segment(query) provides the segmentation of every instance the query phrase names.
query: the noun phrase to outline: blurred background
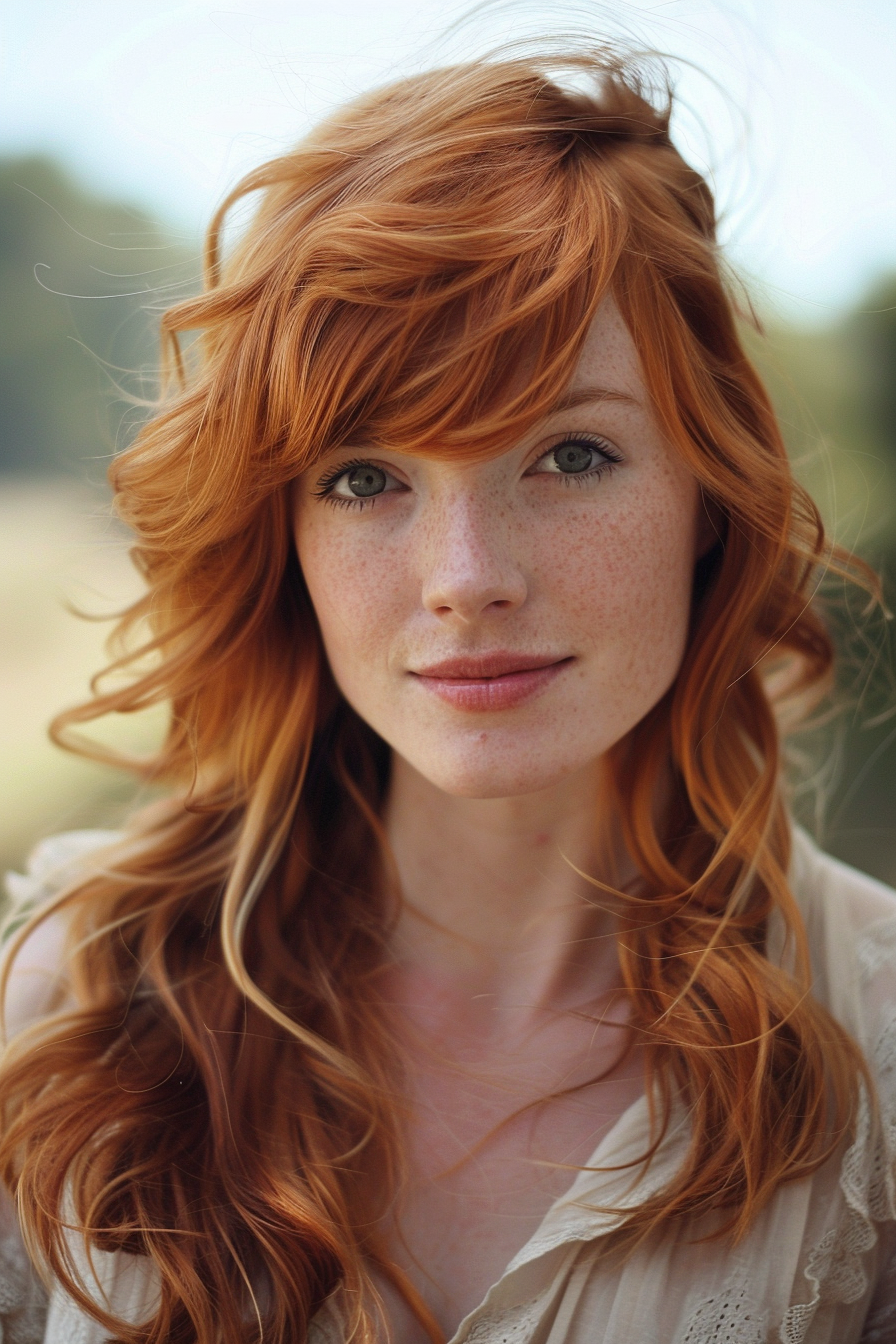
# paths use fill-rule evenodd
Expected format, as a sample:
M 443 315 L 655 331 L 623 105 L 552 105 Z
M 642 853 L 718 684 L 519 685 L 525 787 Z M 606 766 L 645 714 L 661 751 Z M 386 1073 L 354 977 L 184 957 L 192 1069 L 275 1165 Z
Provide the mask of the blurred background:
M 48 743 L 45 726 L 54 712 L 86 695 L 90 676 L 102 666 L 110 615 L 140 592 L 127 556 L 128 538 L 112 517 L 103 477 L 111 454 L 129 441 L 153 392 L 158 313 L 198 286 L 201 228 L 241 173 L 295 141 L 318 116 L 374 83 L 527 34 L 586 29 L 667 52 L 680 100 L 673 131 L 679 144 L 715 186 L 731 270 L 765 329 L 746 336 L 778 405 L 797 470 L 816 496 L 832 531 L 884 573 L 892 606 L 896 576 L 896 7 L 888 0 L 730 0 L 613 4 L 492 3 L 476 9 L 429 0 L 245 0 L 224 11 L 203 0 L 149 6 L 129 0 L 35 0 L 5 7 L 0 20 L 0 297 L 0 866 L 19 865 L 36 838 L 53 830 L 115 823 L 135 795 L 127 776 L 71 757 Z M 835 854 L 896 884 L 896 728 L 892 629 L 854 598 L 838 629 L 843 656 L 841 713 L 802 748 L 817 790 L 802 789 L 795 806 Z M 105 737 L 128 750 L 147 751 L 163 727 L 163 715 L 104 728 Z

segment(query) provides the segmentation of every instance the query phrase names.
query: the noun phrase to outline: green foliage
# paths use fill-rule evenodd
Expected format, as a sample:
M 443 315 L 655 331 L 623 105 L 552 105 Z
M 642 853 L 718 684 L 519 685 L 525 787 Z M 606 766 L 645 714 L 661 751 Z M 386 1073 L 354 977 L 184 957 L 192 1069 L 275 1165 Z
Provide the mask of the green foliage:
M 877 379 L 886 377 L 887 360 L 880 348 L 868 353 L 855 334 L 864 317 L 853 315 L 821 331 L 774 327 L 762 339 L 749 332 L 746 341 L 773 398 L 795 470 L 818 504 L 835 538 L 877 564 L 896 549 L 896 418 L 890 418 L 889 427 L 869 410 L 878 394 Z M 896 373 L 896 342 L 889 363 L 891 381 Z
M 863 374 L 861 386 L 863 395 L 860 413 L 870 432 L 889 455 L 891 462 L 896 463 L 896 274 L 874 288 L 859 307 L 846 329 L 847 338 L 854 344 Z
M 155 311 L 196 283 L 197 259 L 148 216 L 121 203 L 99 199 L 76 184 L 55 162 L 43 157 L 0 159 L 0 284 L 4 316 L 0 331 L 0 471 L 102 476 L 105 459 L 138 414 L 132 399 L 153 392 L 152 370 L 157 361 Z
M 796 471 L 819 504 L 831 534 L 864 557 L 882 575 L 886 605 L 896 608 L 896 276 L 880 280 L 849 315 L 821 330 L 771 329 L 763 339 L 748 331 L 746 341 L 773 397 Z M 896 630 L 881 611 L 869 611 L 861 595 L 833 582 L 828 596 L 840 655 L 840 714 L 805 745 L 817 765 L 820 788 L 797 799 L 797 813 L 820 833 L 826 847 L 850 863 L 896 884 Z

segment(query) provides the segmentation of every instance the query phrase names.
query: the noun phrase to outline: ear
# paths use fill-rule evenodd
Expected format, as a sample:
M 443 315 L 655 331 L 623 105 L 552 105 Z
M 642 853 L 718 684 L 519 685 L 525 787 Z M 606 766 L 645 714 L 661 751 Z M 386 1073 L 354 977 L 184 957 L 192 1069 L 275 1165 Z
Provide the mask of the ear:
M 715 545 L 725 542 L 727 516 L 722 507 L 700 486 L 700 501 L 698 507 L 696 546 L 696 559 L 699 560 L 705 557 Z

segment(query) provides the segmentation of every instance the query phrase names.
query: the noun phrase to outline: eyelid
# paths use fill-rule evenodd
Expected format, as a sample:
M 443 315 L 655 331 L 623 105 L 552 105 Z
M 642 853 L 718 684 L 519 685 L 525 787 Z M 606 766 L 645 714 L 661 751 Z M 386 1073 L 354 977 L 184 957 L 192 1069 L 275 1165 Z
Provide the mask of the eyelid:
M 375 466 L 400 485 L 404 485 L 392 467 L 372 456 L 359 457 L 344 460 L 325 471 L 312 488 L 312 494 L 318 498 L 324 498 L 329 495 L 337 481 L 349 471 L 366 466 Z
M 550 440 L 546 447 L 541 447 L 526 470 L 526 474 L 532 472 L 535 467 L 564 443 L 573 442 L 580 442 L 604 455 L 608 463 L 620 464 L 624 461 L 623 455 L 613 442 L 601 434 L 590 431 L 570 431 L 550 436 Z

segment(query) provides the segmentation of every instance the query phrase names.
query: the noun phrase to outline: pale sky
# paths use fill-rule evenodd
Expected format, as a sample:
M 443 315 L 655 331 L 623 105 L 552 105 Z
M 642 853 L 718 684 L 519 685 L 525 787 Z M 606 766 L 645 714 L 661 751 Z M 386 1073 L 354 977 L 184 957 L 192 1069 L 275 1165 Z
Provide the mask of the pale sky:
M 510 0 L 448 39 L 444 30 L 471 5 L 453 0 L 233 0 L 228 6 L 197 0 L 152 5 L 146 0 L 8 0 L 0 16 L 0 153 L 51 150 L 91 186 L 150 207 L 192 240 L 197 237 L 220 197 L 246 170 L 297 140 L 317 117 L 375 82 L 486 47 L 525 28 L 549 31 L 578 19 L 599 33 L 627 24 L 651 45 L 696 62 L 705 75 L 680 74 L 683 107 L 676 123 L 679 144 L 699 167 L 710 170 L 725 219 L 723 232 L 734 262 L 746 273 L 761 303 L 789 318 L 822 323 L 852 301 L 883 271 L 896 269 L 896 2 L 885 0 L 651 0 L 573 5 L 553 0 Z

